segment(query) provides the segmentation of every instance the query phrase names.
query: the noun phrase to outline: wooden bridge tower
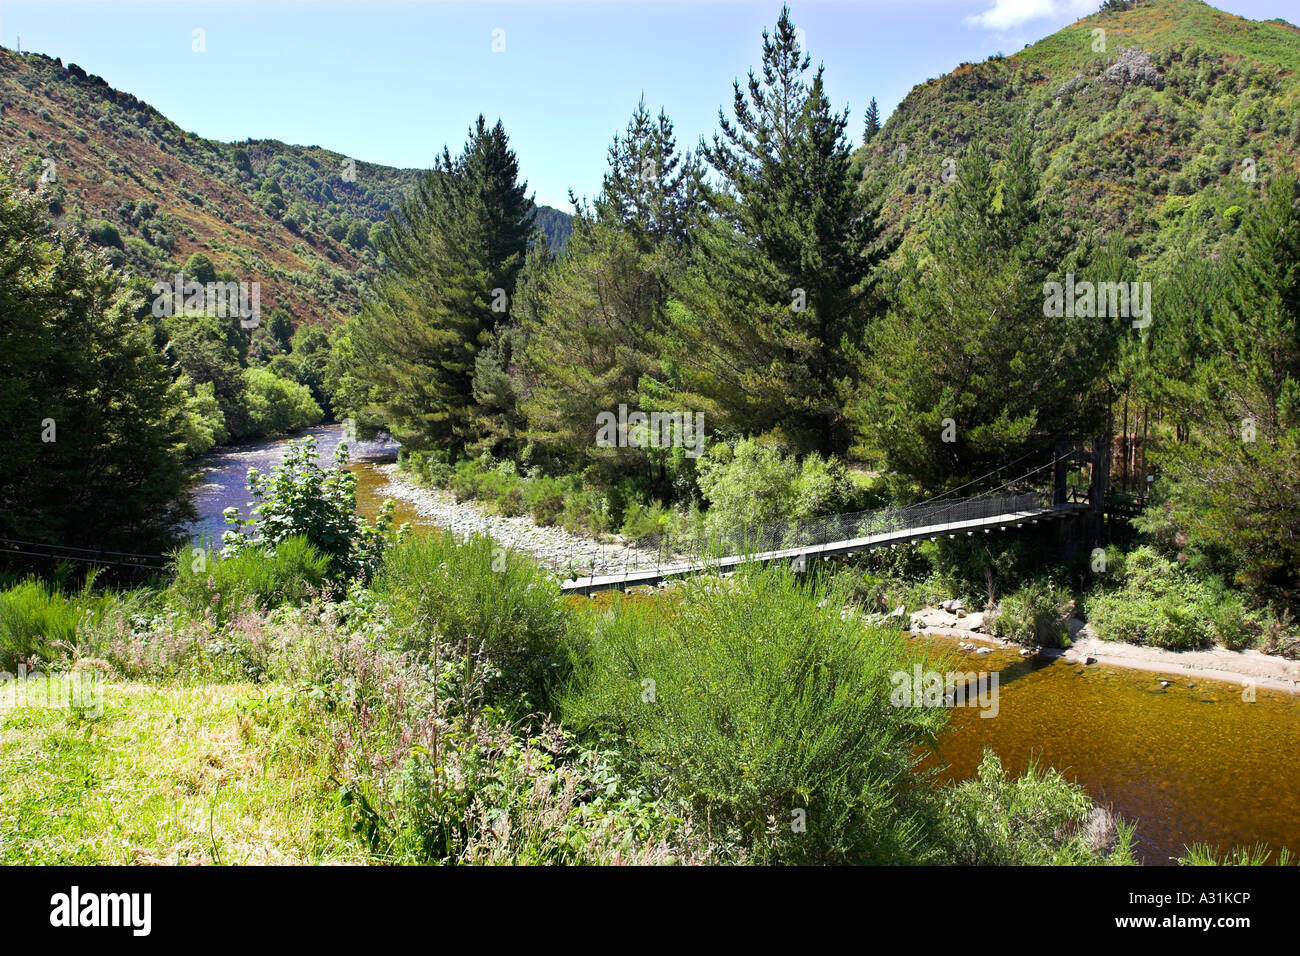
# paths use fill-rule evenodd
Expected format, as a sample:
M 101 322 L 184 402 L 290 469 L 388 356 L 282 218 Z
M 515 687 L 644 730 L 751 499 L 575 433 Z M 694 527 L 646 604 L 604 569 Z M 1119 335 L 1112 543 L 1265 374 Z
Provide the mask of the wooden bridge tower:
M 1080 544 L 1089 550 L 1104 545 L 1107 536 L 1105 522 L 1109 485 L 1112 443 L 1109 435 L 1102 434 L 1094 437 L 1091 449 L 1066 442 L 1058 443 L 1055 455 L 1053 505 L 1062 505 L 1072 500 L 1078 500 L 1079 490 L 1067 488 L 1067 477 L 1072 463 L 1088 464 L 1090 473 L 1089 486 L 1084 494 L 1090 509 L 1081 515 L 1082 521 L 1067 523 L 1065 547 L 1067 554 L 1073 552 Z

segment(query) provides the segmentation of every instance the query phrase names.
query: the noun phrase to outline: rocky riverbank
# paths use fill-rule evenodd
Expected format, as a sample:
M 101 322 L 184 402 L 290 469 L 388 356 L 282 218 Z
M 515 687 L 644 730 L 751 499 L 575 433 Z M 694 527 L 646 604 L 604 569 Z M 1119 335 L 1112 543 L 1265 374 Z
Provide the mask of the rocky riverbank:
M 560 527 L 539 525 L 527 515 L 509 517 L 490 513 L 471 501 L 459 501 L 451 492 L 414 483 L 392 463 L 377 468 L 388 480 L 387 495 L 407 501 L 421 517 L 462 539 L 475 534 L 489 535 L 506 549 L 526 552 L 543 565 L 564 576 L 613 573 L 642 563 L 654 563 L 655 555 L 642 553 L 619 541 L 599 542 L 570 532 Z
M 1022 650 L 1022 655 L 1058 658 L 1085 665 L 1097 663 L 1186 679 L 1213 680 L 1300 694 L 1300 663 L 1254 650 L 1231 651 L 1221 647 L 1194 651 L 1174 651 L 1122 642 L 1101 640 L 1079 617 L 1068 619 L 1071 646 L 1064 650 L 1044 648 Z M 973 654 L 988 653 L 990 646 L 1010 646 L 1008 642 L 992 635 L 981 612 L 968 612 L 957 602 L 945 602 L 942 606 L 923 608 L 911 614 L 908 627 L 914 632 L 953 638 L 957 640 L 961 649 Z

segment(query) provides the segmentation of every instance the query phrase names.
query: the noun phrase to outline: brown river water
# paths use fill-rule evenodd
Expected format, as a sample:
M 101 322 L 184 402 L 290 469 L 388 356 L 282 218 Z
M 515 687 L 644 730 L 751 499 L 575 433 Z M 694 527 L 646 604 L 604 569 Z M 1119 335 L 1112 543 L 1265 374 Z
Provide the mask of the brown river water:
M 1013 650 L 966 657 L 947 638 L 916 638 L 938 651 L 952 651 L 954 671 L 999 671 L 998 716 L 982 719 L 976 709 L 953 708 L 935 760 L 949 780 L 972 775 L 986 747 L 998 753 L 1006 770 L 1019 775 L 1031 762 L 1055 767 L 1136 827 L 1137 852 L 1147 864 L 1166 864 L 1190 843 L 1204 842 L 1223 848 L 1257 844 L 1300 851 L 1300 696 L 1259 689 L 1253 702 L 1245 702 L 1239 685 L 1065 661 L 1025 662 Z M 244 483 L 249 466 L 267 471 L 283 455 L 284 441 L 224 449 L 206 460 L 210 470 L 193 496 L 200 515 L 194 534 L 221 536 L 223 507 L 247 508 Z M 348 466 L 358 474 L 358 510 L 373 517 L 384 500 L 387 481 L 376 465 L 392 458 L 396 446 L 380 443 L 351 443 L 352 450 L 365 456 Z M 342 434 L 339 425 L 313 429 L 323 461 L 330 461 Z M 408 503 L 398 500 L 398 519 L 419 527 L 424 521 Z M 1162 690 L 1161 677 L 1174 683 Z
M 1019 774 L 1032 762 L 1056 768 L 1137 828 L 1135 839 L 1139 855 L 1148 864 L 1166 864 L 1189 844 L 1203 842 L 1223 848 L 1262 843 L 1274 849 L 1300 850 L 1300 696 L 1256 688 L 1254 702 L 1246 702 L 1240 685 L 1066 661 L 1024 662 L 1015 651 L 1000 650 L 963 661 L 953 669 L 999 671 L 998 714 L 984 719 L 975 708 L 953 708 L 938 751 L 948 779 L 972 775 L 986 747 L 998 754 L 1008 772 Z M 919 640 L 951 648 L 949 639 L 934 637 Z M 1173 681 L 1162 690 L 1161 680 Z

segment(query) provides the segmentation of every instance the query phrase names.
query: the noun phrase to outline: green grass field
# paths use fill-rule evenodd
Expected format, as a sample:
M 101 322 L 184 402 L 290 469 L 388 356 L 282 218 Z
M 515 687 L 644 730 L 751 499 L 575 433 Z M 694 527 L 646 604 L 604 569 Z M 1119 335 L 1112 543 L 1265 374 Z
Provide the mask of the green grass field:
M 109 682 L 104 685 L 102 716 L 88 718 L 62 708 L 0 704 L 0 864 L 81 864 L 334 863 L 361 862 L 365 852 L 349 835 L 337 797 L 299 724 L 305 713 L 276 685 L 237 684 L 186 686 Z

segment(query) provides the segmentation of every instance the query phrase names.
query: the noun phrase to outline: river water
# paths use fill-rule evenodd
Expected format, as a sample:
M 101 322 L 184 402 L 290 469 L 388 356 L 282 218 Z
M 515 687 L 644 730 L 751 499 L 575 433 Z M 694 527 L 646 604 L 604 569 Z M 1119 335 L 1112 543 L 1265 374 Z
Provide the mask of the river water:
M 204 474 L 191 496 L 199 518 L 191 527 L 191 536 L 197 540 L 206 538 L 218 544 L 227 526 L 222 515 L 227 507 L 237 507 L 244 518 L 249 517 L 252 506 L 246 483 L 248 471 L 253 468 L 265 473 L 281 461 L 289 442 L 310 435 L 316 439 L 318 463 L 332 466 L 336 450 L 345 437 L 342 425 L 323 425 L 307 429 L 291 438 L 224 447 L 203 458 L 200 464 Z M 357 494 L 358 512 L 373 519 L 385 499 L 386 476 L 376 466 L 394 459 L 399 446 L 394 441 L 347 441 L 350 460 L 349 469 L 358 475 Z M 418 514 L 405 502 L 397 500 L 397 522 L 409 521 L 414 525 L 420 521 Z
M 1241 686 L 1172 676 L 1170 688 L 1160 688 L 1161 675 L 1099 665 L 1082 666 L 1065 661 L 1025 662 L 1014 651 L 998 650 L 991 654 L 956 660 L 953 670 L 999 671 L 998 717 L 981 719 L 975 709 L 953 709 L 935 760 L 949 780 L 972 775 L 986 747 L 998 753 L 1007 772 L 1021 774 L 1031 762 L 1056 768 L 1127 820 L 1136 823 L 1139 854 L 1146 864 L 1166 864 L 1189 843 L 1204 842 L 1224 848 L 1258 844 L 1300 851 L 1300 696 L 1257 689 L 1254 702 L 1243 701 Z M 247 513 L 246 474 L 251 466 L 265 472 L 282 458 L 287 439 L 225 449 L 205 459 L 205 478 L 193 495 L 200 517 L 193 534 L 220 539 L 223 508 L 234 506 Z M 358 511 L 373 517 L 384 499 L 387 479 L 377 466 L 395 456 L 395 443 L 353 443 L 351 468 L 358 476 Z M 322 463 L 330 463 L 344 432 L 339 425 L 312 428 Z M 420 525 L 425 520 L 399 499 L 398 520 Z M 957 655 L 954 644 L 932 636 L 917 640 Z

